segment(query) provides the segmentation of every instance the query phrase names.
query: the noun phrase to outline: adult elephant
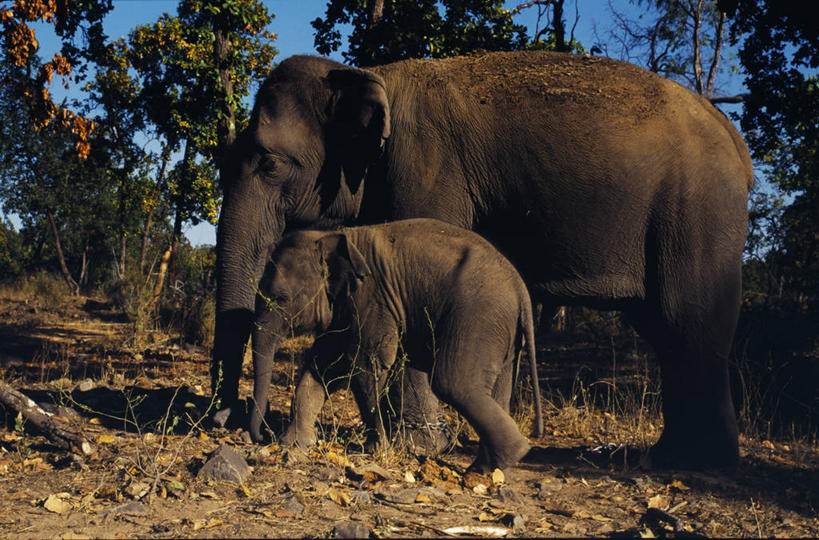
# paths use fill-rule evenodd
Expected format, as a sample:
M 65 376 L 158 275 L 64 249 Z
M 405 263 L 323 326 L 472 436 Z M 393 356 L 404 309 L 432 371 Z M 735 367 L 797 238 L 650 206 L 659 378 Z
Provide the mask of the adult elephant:
M 443 60 L 409 60 L 361 71 L 320 57 L 295 56 L 279 64 L 259 90 L 249 127 L 238 140 L 222 175 L 225 193 L 218 233 L 219 272 L 213 380 L 223 366 L 223 404 L 236 401 L 242 348 L 248 337 L 256 283 L 264 267 L 264 255 L 287 229 L 343 223 L 365 223 L 428 216 L 475 230 L 494 242 L 515 264 L 537 299 L 550 305 L 575 304 L 623 311 L 641 335 L 654 345 L 661 365 L 664 432 L 650 452 L 656 466 L 729 466 L 738 463 L 738 431 L 730 393 L 727 361 L 740 305 L 741 257 L 747 226 L 747 197 L 753 178 L 748 149 L 732 124 L 707 101 L 675 83 L 634 66 L 605 58 L 542 52 L 488 53 Z

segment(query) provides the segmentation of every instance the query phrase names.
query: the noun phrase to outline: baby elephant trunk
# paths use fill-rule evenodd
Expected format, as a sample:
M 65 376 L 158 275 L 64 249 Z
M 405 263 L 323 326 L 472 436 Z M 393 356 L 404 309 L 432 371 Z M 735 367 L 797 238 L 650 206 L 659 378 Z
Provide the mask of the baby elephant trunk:
M 257 443 L 263 440 L 261 428 L 266 416 L 268 404 L 268 395 L 271 382 L 274 357 L 279 344 L 279 339 L 274 333 L 254 328 L 252 341 L 254 372 L 254 384 L 253 401 L 251 407 L 249 427 L 252 439 Z

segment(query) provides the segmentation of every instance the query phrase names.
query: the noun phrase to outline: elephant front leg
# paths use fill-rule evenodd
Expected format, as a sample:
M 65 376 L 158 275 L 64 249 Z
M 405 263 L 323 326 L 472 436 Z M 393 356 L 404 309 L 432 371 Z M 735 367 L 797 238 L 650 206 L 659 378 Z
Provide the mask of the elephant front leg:
M 296 445 L 302 447 L 308 447 L 316 444 L 315 424 L 326 399 L 325 388 L 310 369 L 304 369 L 297 386 L 291 408 L 291 423 L 281 440 L 282 447 Z
M 359 408 L 360 414 L 367 429 L 367 438 L 365 444 L 365 451 L 373 453 L 379 445 L 386 445 L 389 440 L 386 432 L 385 423 L 381 407 L 381 400 L 384 395 L 390 370 L 395 361 L 398 341 L 396 332 L 395 337 L 388 337 L 383 339 L 369 350 L 375 351 L 367 354 L 359 353 L 358 361 L 353 364 L 355 366 L 352 378 L 352 389 Z

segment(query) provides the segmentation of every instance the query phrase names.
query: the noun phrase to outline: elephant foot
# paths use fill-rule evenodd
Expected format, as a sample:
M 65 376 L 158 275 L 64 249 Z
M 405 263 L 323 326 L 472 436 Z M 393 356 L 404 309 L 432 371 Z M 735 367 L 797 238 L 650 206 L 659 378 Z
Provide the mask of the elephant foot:
M 701 433 L 693 434 L 686 436 L 675 436 L 666 431 L 649 451 L 645 459 L 641 460 L 641 465 L 647 468 L 656 469 L 736 469 L 739 465 L 739 457 L 738 442 L 729 440 L 725 437 L 709 437 Z
M 525 438 L 522 438 L 512 445 L 508 445 L 499 451 L 492 451 L 483 444 L 479 445 L 478 455 L 473 463 L 469 466 L 467 470 L 477 472 L 481 474 L 486 474 L 490 473 L 496 469 L 500 469 L 507 476 L 513 466 L 527 454 L 528 454 L 532 447 Z
M 314 446 L 317 442 L 316 435 L 311 431 L 309 434 L 301 433 L 291 425 L 280 439 L 279 442 L 280 446 L 284 448 L 296 447 L 303 448 L 308 448 Z
M 455 443 L 454 435 L 450 427 L 444 420 L 435 423 L 411 424 L 406 423 L 397 431 L 398 435 L 394 439 L 398 444 L 406 447 L 409 452 L 418 457 L 436 457 L 447 452 L 453 448 Z

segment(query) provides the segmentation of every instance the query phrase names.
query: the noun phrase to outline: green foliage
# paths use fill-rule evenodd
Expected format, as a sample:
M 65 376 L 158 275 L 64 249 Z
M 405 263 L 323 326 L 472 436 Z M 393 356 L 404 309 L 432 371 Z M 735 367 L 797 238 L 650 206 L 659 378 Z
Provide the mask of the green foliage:
M 363 0 L 330 0 L 324 18 L 318 18 L 311 22 L 316 31 L 315 46 L 319 52 L 326 55 L 342 47 L 340 25 L 352 24 L 353 28 L 349 38 L 349 50 L 342 53 L 347 62 L 361 66 L 371 66 L 409 58 L 440 58 L 458 55 L 480 49 L 490 51 L 522 49 L 526 46 L 527 40 L 524 27 L 513 22 L 512 13 L 503 7 L 503 2 L 498 0 L 445 0 L 438 2 L 431 0 L 412 1 L 408 0 L 385 1 L 383 15 L 372 25 L 367 8 L 369 3 Z
M 768 263 L 784 285 L 786 294 L 800 299 L 801 307 L 814 311 L 819 309 L 819 183 L 819 79 L 816 74 L 819 63 L 819 28 L 805 12 L 804 3 L 791 1 L 759 2 L 741 1 L 732 30 L 735 39 L 742 37 L 739 57 L 746 74 L 745 83 L 750 92 L 740 119 L 745 137 L 753 156 L 773 187 L 781 191 L 782 199 L 792 201 L 787 205 L 760 205 L 763 219 L 776 220 L 776 226 L 768 228 L 770 251 L 766 256 Z M 760 216 L 752 214 L 752 226 Z
M 24 267 L 23 263 L 26 259 L 26 252 L 20 235 L 14 229 L 13 225 L 5 218 L 0 221 L 0 282 L 8 283 L 17 280 L 23 276 Z

